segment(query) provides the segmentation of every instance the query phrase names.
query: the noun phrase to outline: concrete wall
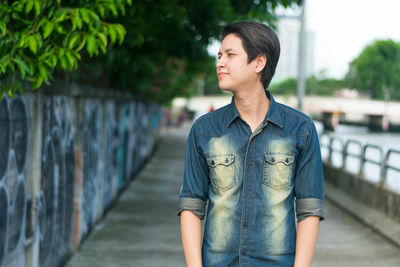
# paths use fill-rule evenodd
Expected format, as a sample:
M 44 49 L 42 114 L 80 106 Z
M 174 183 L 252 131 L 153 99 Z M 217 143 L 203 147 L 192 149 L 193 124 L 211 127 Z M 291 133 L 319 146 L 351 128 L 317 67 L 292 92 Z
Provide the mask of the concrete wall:
M 379 212 L 384 216 L 391 219 L 400 226 L 400 195 L 397 193 L 391 190 L 373 183 L 367 180 L 345 171 L 331 166 L 330 164 L 324 163 L 324 167 L 325 181 L 331 184 L 341 191 L 344 192 L 354 200 L 362 204 Z M 355 213 L 358 211 L 349 211 Z M 329 195 L 330 191 L 326 193 Z
M 0 100 L 0 266 L 56 266 L 62 263 L 77 247 L 93 226 L 102 216 L 119 193 L 143 164 L 152 151 L 159 134 L 162 112 L 160 106 L 135 100 L 130 94 L 118 94 L 108 91 L 75 85 L 58 83 L 51 88 L 46 88 L 38 92 Z

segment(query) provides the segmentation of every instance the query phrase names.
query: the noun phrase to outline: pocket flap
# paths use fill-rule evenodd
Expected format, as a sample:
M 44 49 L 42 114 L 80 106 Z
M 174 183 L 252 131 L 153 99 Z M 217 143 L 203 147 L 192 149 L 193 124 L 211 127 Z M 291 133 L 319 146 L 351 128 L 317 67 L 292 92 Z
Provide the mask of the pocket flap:
M 289 165 L 293 163 L 294 159 L 294 155 L 290 154 L 280 153 L 265 153 L 265 161 L 266 161 L 271 164 L 282 163 L 286 165 Z
M 233 163 L 235 158 L 233 155 L 225 155 L 221 156 L 216 156 L 207 158 L 208 165 L 211 167 L 214 167 L 218 165 L 223 165 L 227 166 Z

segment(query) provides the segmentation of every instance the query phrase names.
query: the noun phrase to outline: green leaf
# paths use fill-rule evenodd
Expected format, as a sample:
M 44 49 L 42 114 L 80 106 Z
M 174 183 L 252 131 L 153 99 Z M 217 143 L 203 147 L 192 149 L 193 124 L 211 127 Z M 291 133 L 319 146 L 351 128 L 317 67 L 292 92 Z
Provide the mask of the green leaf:
M 73 9 L 71 13 L 72 17 L 71 17 L 73 28 L 72 26 L 72 30 L 76 30 L 75 29 L 77 26 L 80 30 L 82 27 L 82 20 L 79 14 L 79 10 L 77 9 Z
M 29 36 L 28 39 L 28 45 L 31 51 L 35 54 L 36 54 L 37 50 L 37 44 L 38 46 L 36 38 L 33 36 Z
M 0 27 L 1 37 L 3 37 L 7 34 L 6 23 L 5 25 L 4 21 L 0 21 Z
M 9 97 L 12 98 L 15 96 L 14 94 L 16 90 L 15 85 L 14 83 L 13 85 L 12 85 L 8 88 L 8 92 L 7 92 Z
M 96 22 L 100 21 L 100 17 L 94 12 L 93 11 L 88 9 L 88 13 L 92 19 L 93 20 Z
M 109 25 L 108 30 L 109 36 L 110 34 L 111 43 L 114 44 L 116 40 L 117 36 L 117 33 L 114 26 L 113 25 Z
M 44 65 L 40 64 L 39 63 L 39 67 L 38 65 L 40 75 L 45 79 L 43 80 L 48 80 L 48 70 Z
M 39 1 L 35 1 L 34 3 L 35 13 L 35 18 L 38 17 L 41 11 L 40 1 L 39 3 Z
M 75 42 L 76 43 L 80 36 L 80 34 L 76 33 L 69 39 L 68 47 L 69 49 L 73 49 L 73 47 L 75 46 Z
M 104 5 L 111 11 L 114 16 L 118 16 L 118 12 L 116 7 L 115 4 L 110 4 L 108 3 Z
M 89 54 L 91 56 L 96 53 L 96 47 L 97 49 L 96 40 L 92 35 L 88 35 L 86 36 L 87 38 L 87 45 L 86 47 Z
M 47 22 L 44 28 L 43 35 L 44 39 L 46 39 L 52 32 L 54 28 L 54 24 L 53 23 L 49 21 L 50 22 Z
M 56 18 L 55 23 L 61 22 L 65 20 L 68 13 L 67 9 L 60 9 L 55 13 L 54 18 Z
M 11 10 L 17 12 L 22 12 L 23 10 L 24 5 L 22 1 L 15 1 L 11 6 Z
M 75 65 L 76 59 L 75 59 L 70 51 L 66 51 L 66 55 L 69 65 L 69 69 L 72 70 Z
M 27 14 L 32 10 L 34 3 L 34 1 L 27 1 L 26 5 L 25 6 L 25 13 Z
M 40 76 L 33 82 L 32 87 L 32 89 L 35 90 L 37 89 L 42 85 L 43 81 L 43 77 L 40 77 Z
M 79 52 L 84 47 L 86 43 L 86 36 L 84 35 L 83 34 L 82 39 L 78 46 L 75 50 L 75 51 Z
M 67 67 L 67 63 L 65 59 L 65 57 L 60 57 L 59 60 L 61 67 L 61 68 L 65 70 Z
M 85 8 L 81 8 L 80 10 L 79 8 L 79 12 L 84 22 L 88 23 L 86 24 L 91 24 L 91 20 L 89 16 L 89 10 Z
M 106 34 L 101 33 L 97 33 L 97 37 L 102 41 L 103 46 L 107 46 L 107 39 L 105 35 Z
M 105 54 L 106 52 L 106 47 L 103 43 L 99 43 L 99 46 L 103 53 Z
M 97 7 L 99 13 L 102 18 L 106 17 L 105 16 L 105 10 L 103 6 L 99 4 Z
M 44 24 L 48 22 L 48 19 L 47 18 L 43 18 L 41 19 L 40 19 L 37 25 L 38 28 L 43 27 Z
M 55 54 L 51 54 L 50 57 L 49 62 L 50 60 L 51 67 L 55 68 L 55 67 L 57 64 L 57 56 Z
M 29 73 L 29 69 L 25 62 L 21 59 L 22 58 L 17 57 L 13 59 L 15 60 L 14 61 L 17 65 L 21 73 L 21 77 L 24 79 L 26 75 L 27 70 Z
M 120 45 L 121 45 L 124 39 L 126 32 L 125 28 L 120 24 L 116 24 L 115 27 L 116 30 L 118 34 L 118 40 Z

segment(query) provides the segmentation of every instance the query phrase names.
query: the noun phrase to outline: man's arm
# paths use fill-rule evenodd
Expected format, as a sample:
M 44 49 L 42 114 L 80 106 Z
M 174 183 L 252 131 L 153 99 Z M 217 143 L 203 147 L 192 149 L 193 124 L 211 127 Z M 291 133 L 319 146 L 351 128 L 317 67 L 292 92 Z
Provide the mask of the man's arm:
M 294 267 L 309 267 L 311 264 L 318 236 L 320 217 L 316 216 L 309 216 L 303 220 L 298 223 L 297 231 L 296 244 L 296 250 Z
M 182 240 L 186 262 L 188 267 L 202 267 L 201 245 L 202 247 L 202 223 L 199 217 L 190 211 L 189 210 L 185 210 L 181 212 L 181 228 Z

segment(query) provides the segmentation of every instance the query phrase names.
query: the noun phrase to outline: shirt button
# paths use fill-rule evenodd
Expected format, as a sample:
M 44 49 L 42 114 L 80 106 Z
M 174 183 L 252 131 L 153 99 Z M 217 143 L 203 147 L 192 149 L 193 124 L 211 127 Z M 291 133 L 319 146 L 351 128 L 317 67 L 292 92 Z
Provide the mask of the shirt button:
M 248 224 L 246 223 L 244 223 L 243 226 L 245 228 L 247 228 Z

